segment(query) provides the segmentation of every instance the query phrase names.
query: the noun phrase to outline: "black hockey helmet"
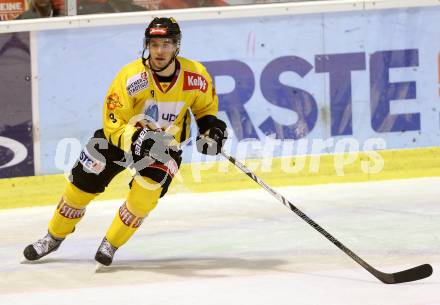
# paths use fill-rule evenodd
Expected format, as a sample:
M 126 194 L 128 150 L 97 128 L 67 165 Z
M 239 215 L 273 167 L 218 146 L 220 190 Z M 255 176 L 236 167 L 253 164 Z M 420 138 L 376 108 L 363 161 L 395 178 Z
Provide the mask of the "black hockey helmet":
M 181 35 L 181 31 L 179 26 L 175 19 L 171 17 L 155 17 L 148 26 L 145 31 L 145 47 L 147 47 L 149 42 L 151 38 L 168 38 L 172 39 L 175 44 L 176 44 L 178 49 L 180 48 Z

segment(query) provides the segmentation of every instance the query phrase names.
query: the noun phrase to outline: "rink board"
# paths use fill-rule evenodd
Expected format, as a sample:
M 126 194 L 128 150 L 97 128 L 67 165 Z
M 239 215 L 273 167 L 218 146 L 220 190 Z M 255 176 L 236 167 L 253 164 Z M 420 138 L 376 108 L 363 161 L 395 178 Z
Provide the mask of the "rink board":
M 377 180 L 440 175 L 439 152 L 440 139 L 439 70 L 440 31 L 438 26 L 440 7 L 432 1 L 418 1 L 419 7 L 403 7 L 403 3 L 392 5 L 392 1 L 362 2 L 328 1 L 318 10 L 319 5 L 310 3 L 266 6 L 268 14 L 249 6 L 253 14 L 226 14 L 208 21 L 201 13 L 195 18 L 175 12 L 184 32 L 181 55 L 202 61 L 213 76 L 219 98 L 219 116 L 227 122 L 231 134 L 226 146 L 228 152 L 254 166 L 257 159 L 275 158 L 273 163 L 256 169 L 256 173 L 275 186 Z M 22 126 L 28 135 L 32 132 L 34 145 L 27 140 L 28 165 L 35 168 L 35 174 L 50 175 L 0 180 L 2 204 L 0 208 L 52 204 L 57 201 L 65 183 L 63 171 L 68 172 L 88 139 L 101 124 L 101 110 L 108 85 L 120 67 L 141 54 L 145 18 L 152 16 L 149 12 L 113 25 L 108 16 L 39 20 L 29 38 L 30 53 L 24 57 L 27 62 L 32 57 L 32 77 L 23 79 L 32 82 L 32 123 L 6 122 L 10 126 Z M 258 187 L 244 175 L 233 169 L 227 170 L 220 156 L 215 163 L 204 163 L 191 142 L 184 153 L 181 176 L 176 177 L 170 192 L 198 192 Z M 100 199 L 121 198 L 125 196 L 130 175 L 124 174 L 117 179 Z M 383 158 L 384 168 L 378 172 L 362 170 L 362 164 L 369 161 L 368 149 L 376 150 Z M 344 166 L 335 161 L 340 151 L 364 151 L 352 162 Z M 309 141 L 305 150 L 283 148 L 288 141 L 298 142 Z M 242 149 L 243 139 L 256 138 L 256 148 Z M 269 152 L 264 150 L 272 138 L 284 144 Z M 329 145 L 323 149 L 313 150 L 314 141 L 323 141 Z M 382 140 L 384 145 L 365 145 L 372 139 Z M 57 26 L 70 20 L 83 26 Z M 17 144 L 6 146 L 17 158 Z M 3 116 L 16 120 L 15 110 Z M 351 140 L 357 141 L 353 147 L 344 143 Z M 14 37 L 10 46 L 20 45 Z M 320 156 L 319 166 L 311 161 Z M 198 133 L 193 123 L 192 136 Z M 302 6 L 309 7 L 310 11 L 301 11 Z M 26 128 L 30 123 L 34 129 Z
M 439 68 L 440 32 L 439 21 L 440 7 L 437 2 L 424 0 L 411 3 L 388 1 L 335 1 L 282 4 L 163 12 L 175 15 L 183 31 L 181 55 L 202 62 L 213 77 L 219 99 L 219 116 L 228 123 L 230 137 L 228 141 L 232 154 L 252 159 L 268 157 L 267 152 L 263 151 L 268 139 L 273 138 L 280 141 L 334 141 L 324 151 L 314 151 L 312 145 L 305 151 L 275 149 L 270 155 L 276 157 L 297 155 L 338 153 L 343 147 L 337 145 L 341 140 L 354 139 L 358 142 L 357 146 L 350 147 L 350 151 L 366 151 L 370 149 L 411 149 L 440 146 Z M 32 83 L 32 121 L 33 149 L 27 149 L 29 166 L 34 166 L 35 175 L 58 174 L 70 168 L 80 154 L 81 149 L 96 129 L 101 127 L 101 115 L 107 89 L 114 76 L 121 67 L 140 56 L 146 20 L 151 19 L 152 11 L 128 16 L 86 16 L 33 21 L 29 39 L 20 43 L 14 38 L 10 46 L 29 44 L 30 54 L 16 48 L 10 48 L 31 57 L 32 75 L 18 77 Z M 244 139 L 257 139 L 261 148 L 244 151 L 239 150 Z M 0 29 L 6 32 L 24 29 L 27 21 L 16 22 Z M 185 163 L 199 161 L 194 149 L 185 151 L 183 158 Z M 377 148 L 365 144 L 372 139 L 380 139 L 386 144 Z M 18 160 L 17 144 L 7 146 Z M 15 135 L 8 134 L 4 136 L 19 142 Z M 192 136 L 198 133 L 193 123 Z M 19 121 L 8 124 L 21 126 Z M 8 117 L 15 118 L 12 112 Z
M 341 166 L 340 161 L 333 155 L 328 155 L 287 158 L 274 158 L 271 163 L 264 163 L 264 160 L 248 160 L 244 163 L 271 186 L 289 186 L 328 183 L 374 181 L 379 180 L 421 177 L 440 176 L 440 148 L 425 148 L 410 150 L 393 150 L 383 151 L 379 153 L 383 160 L 384 169 L 377 173 L 365 172 L 362 166 L 362 162 L 371 162 L 371 157 L 364 152 L 354 157 L 352 162 L 347 155 L 347 164 Z M 254 182 L 228 162 L 201 163 L 183 164 L 179 173 L 173 180 L 169 193 L 224 191 L 260 187 Z M 9 208 L 44 205 L 51 205 L 57 202 L 67 180 L 63 174 L 31 177 L 4 179 L 0 179 L 0 194 L 1 208 Z M 131 175 L 126 171 L 117 176 L 104 193 L 96 199 L 100 200 L 122 198 L 126 196 Z M 321 161 L 317 163 L 311 160 L 317 157 Z
M 362 151 L 372 149 L 412 149 L 440 145 L 439 69 L 438 57 L 440 29 L 439 22 L 440 6 L 413 8 L 399 8 L 383 10 L 314 13 L 309 14 L 205 20 L 189 20 L 180 22 L 183 34 L 180 55 L 202 62 L 212 76 L 219 99 L 219 117 L 225 121 L 229 129 L 228 144 L 233 155 L 241 154 L 246 158 L 280 157 L 300 154 L 335 153 L 341 150 Z M 138 24 L 35 32 L 34 36 L 38 75 L 38 94 L 40 137 L 39 174 L 59 174 L 74 163 L 95 129 L 102 128 L 102 110 L 109 85 L 121 67 L 138 58 L 142 52 L 141 38 L 144 31 L 144 24 Z M 270 139 L 286 142 L 306 140 L 310 143 L 303 152 L 278 146 L 273 151 L 265 152 L 264 147 Z M 198 162 L 198 156 L 194 151 L 194 142 L 183 153 L 183 162 Z M 322 151 L 315 151 L 312 142 L 322 140 L 334 142 Z M 245 139 L 256 139 L 261 147 L 253 149 L 242 148 Z M 354 138 L 359 144 L 350 148 L 338 146 L 338 141 Z M 384 145 L 367 145 L 373 139 L 381 139 Z M 197 133 L 197 127 L 192 123 L 191 134 L 193 138 Z M 103 56 L 112 60 L 102 60 Z

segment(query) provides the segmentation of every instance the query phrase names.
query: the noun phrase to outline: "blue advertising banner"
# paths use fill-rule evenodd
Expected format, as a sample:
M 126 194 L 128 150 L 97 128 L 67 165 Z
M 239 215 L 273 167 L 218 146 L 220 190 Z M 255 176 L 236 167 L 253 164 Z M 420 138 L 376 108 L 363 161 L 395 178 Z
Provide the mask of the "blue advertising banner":
M 29 33 L 15 33 L 13 34 L 0 34 L 0 105 L 1 109 L 0 114 L 0 178 L 27 176 L 34 175 L 33 143 L 32 138 L 32 114 L 31 91 L 31 75 L 29 41 Z
M 345 145 L 337 145 L 342 140 L 357 140 L 354 150 L 393 149 L 438 146 L 440 142 L 440 126 L 438 54 L 440 50 L 440 7 L 381 10 L 222 20 L 180 22 L 183 33 L 181 55 L 204 63 L 214 79 L 220 102 L 220 117 L 228 123 L 232 137 L 228 144 L 233 151 L 248 143 L 246 139 L 256 139 L 256 154 L 249 150 L 244 157 L 263 156 L 270 140 L 276 142 L 270 156 L 330 153 L 345 149 Z M 101 111 L 107 89 L 112 79 L 121 67 L 141 55 L 144 25 L 38 32 L 39 97 L 41 128 L 42 173 L 60 172 L 65 161 L 56 156 L 74 150 L 77 158 L 81 147 L 95 130 L 101 126 Z M 187 149 L 183 155 L 186 162 L 193 160 L 192 149 Z

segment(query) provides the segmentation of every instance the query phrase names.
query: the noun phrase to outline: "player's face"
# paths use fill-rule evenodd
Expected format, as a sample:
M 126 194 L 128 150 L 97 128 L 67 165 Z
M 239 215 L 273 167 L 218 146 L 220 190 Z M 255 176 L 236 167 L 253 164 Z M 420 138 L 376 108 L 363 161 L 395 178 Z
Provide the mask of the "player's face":
M 176 45 L 171 39 L 167 38 L 152 38 L 149 42 L 149 46 L 150 62 L 154 69 L 160 69 L 166 66 L 174 55 L 177 49 Z

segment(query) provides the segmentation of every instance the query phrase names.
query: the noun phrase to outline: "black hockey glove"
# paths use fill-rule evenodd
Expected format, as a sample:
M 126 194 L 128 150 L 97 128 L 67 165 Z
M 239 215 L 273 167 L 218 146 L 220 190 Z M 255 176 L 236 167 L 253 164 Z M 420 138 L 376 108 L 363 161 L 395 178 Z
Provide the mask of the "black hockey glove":
M 197 148 L 200 153 L 208 155 L 216 155 L 220 153 L 225 142 L 228 137 L 226 127 L 227 127 L 225 122 L 212 115 L 208 115 L 196 121 L 199 128 L 199 135 L 196 141 Z
M 173 155 L 179 151 L 179 149 L 176 144 L 173 136 L 163 131 L 155 131 L 148 128 L 144 128 L 136 131 L 132 138 L 132 142 L 131 149 L 134 162 L 138 162 L 147 156 L 155 160 L 164 164 L 171 160 Z

